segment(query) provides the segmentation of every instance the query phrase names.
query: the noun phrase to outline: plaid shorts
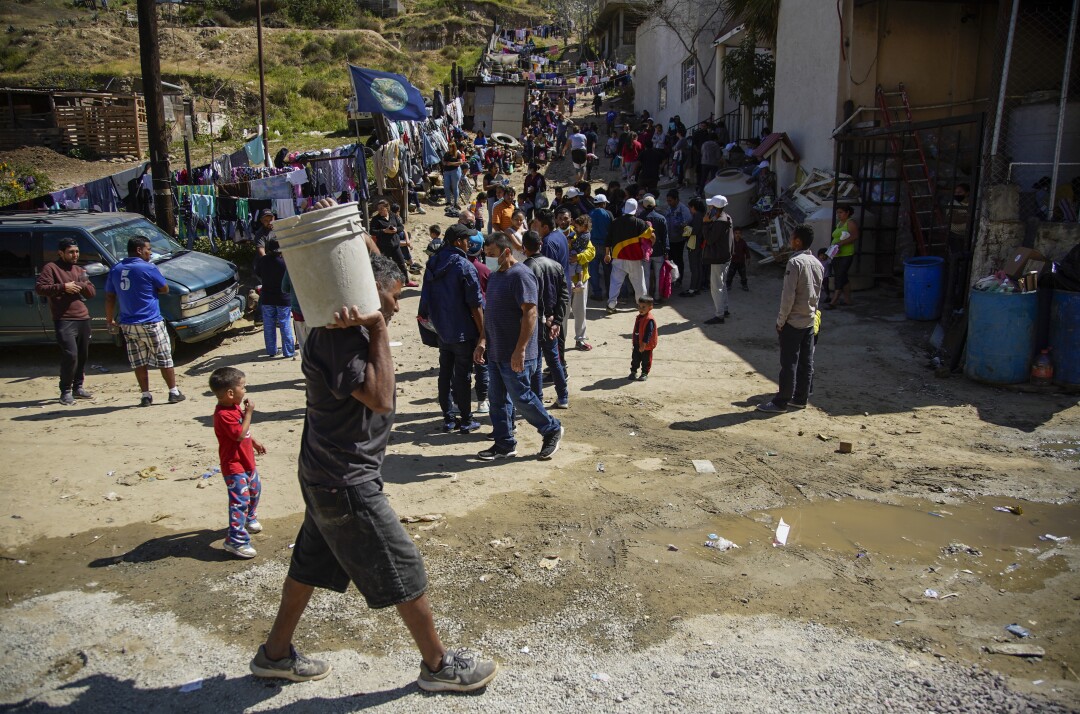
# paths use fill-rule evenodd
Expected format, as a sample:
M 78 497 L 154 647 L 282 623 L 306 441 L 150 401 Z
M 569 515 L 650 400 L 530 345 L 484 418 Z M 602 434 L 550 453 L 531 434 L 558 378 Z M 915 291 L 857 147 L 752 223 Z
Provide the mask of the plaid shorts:
M 146 367 L 165 368 L 170 368 L 174 366 L 169 337 L 163 320 L 158 322 L 137 324 L 120 324 L 124 336 L 128 359 L 132 368 Z

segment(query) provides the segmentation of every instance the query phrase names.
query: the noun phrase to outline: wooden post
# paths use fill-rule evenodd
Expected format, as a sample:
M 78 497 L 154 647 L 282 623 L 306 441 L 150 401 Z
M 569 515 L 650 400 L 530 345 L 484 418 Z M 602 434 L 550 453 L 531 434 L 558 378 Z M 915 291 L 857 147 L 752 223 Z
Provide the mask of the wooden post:
M 152 176 L 156 218 L 158 227 L 170 235 L 175 236 L 176 229 L 173 211 L 173 199 L 169 164 L 168 143 L 165 130 L 163 97 L 161 91 L 160 61 L 158 52 L 157 21 L 155 0 L 138 0 L 138 8 L 141 66 L 146 106 Z

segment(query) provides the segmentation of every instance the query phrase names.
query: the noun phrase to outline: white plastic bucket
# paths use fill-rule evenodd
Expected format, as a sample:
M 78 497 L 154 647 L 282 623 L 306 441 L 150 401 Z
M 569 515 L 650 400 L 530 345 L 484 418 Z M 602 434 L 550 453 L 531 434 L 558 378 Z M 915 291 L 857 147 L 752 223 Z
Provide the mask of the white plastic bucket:
M 333 323 L 333 314 L 344 306 L 358 306 L 363 313 L 376 312 L 380 305 L 360 215 L 354 201 L 275 221 L 274 232 L 280 246 L 296 296 L 307 324 L 313 327 Z

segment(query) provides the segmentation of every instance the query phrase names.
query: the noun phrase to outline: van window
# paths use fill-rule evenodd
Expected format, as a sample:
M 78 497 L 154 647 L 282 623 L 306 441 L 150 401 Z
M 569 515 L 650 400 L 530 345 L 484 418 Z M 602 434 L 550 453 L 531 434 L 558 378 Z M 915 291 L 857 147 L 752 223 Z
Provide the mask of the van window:
M 42 241 L 42 252 L 46 263 L 57 259 L 59 242 L 65 238 L 74 238 L 77 242 L 80 253 L 78 265 L 84 266 L 90 263 L 98 262 L 106 263 L 100 251 L 83 233 L 73 230 L 54 230 L 41 231 Z
M 129 239 L 139 236 L 144 237 L 150 240 L 153 255 L 151 260 L 155 263 L 185 249 L 148 220 L 141 219 L 93 231 L 95 238 L 118 262 L 128 257 L 127 246 Z
M 27 278 L 35 277 L 31 257 L 31 236 L 29 232 L 14 232 L 2 231 L 0 235 L 0 279 Z

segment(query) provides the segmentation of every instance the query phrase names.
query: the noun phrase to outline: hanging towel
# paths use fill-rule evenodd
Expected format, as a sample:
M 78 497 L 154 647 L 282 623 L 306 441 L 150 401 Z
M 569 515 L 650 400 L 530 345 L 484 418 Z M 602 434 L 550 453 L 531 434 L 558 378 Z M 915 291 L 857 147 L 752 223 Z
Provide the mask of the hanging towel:
M 265 156 L 262 136 L 253 139 L 244 145 L 244 151 L 251 166 L 264 164 L 265 160 Z

